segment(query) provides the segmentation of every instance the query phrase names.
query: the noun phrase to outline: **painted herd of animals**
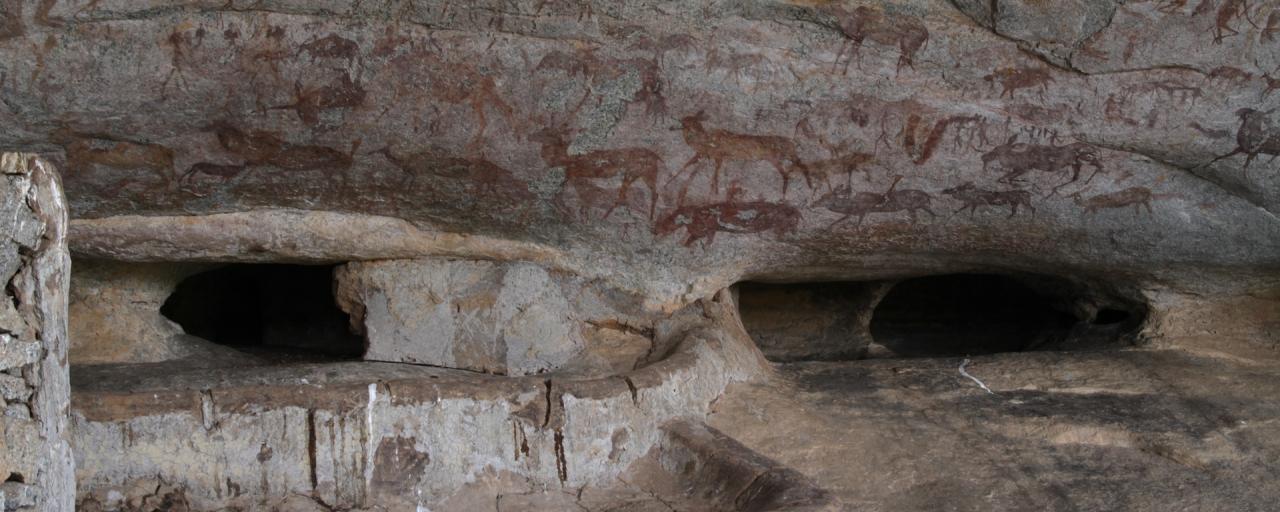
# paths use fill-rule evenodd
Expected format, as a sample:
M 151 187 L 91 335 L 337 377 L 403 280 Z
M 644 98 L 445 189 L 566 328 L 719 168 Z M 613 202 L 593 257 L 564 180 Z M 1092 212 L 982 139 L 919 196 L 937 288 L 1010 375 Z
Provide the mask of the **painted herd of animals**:
M 90 135 L 70 133 L 65 136 L 69 171 L 84 174 L 96 167 L 149 170 L 169 189 L 200 198 L 264 170 L 281 173 L 314 172 L 347 180 L 356 168 L 378 167 L 397 177 L 386 183 L 404 194 L 448 182 L 504 205 L 548 201 L 571 222 L 609 219 L 624 210 L 660 238 L 683 230 L 682 244 L 712 243 L 717 233 L 791 233 L 808 216 L 819 216 L 832 229 L 859 229 L 869 217 L 905 215 L 906 219 L 998 212 L 1008 217 L 1037 214 L 1034 203 L 1056 197 L 1090 215 L 1117 208 L 1152 213 L 1152 202 L 1171 197 L 1140 186 L 1089 195 L 1097 177 L 1108 173 L 1102 148 L 1056 131 L 1080 105 L 1044 104 L 1045 95 L 1058 86 L 1058 71 L 1045 64 L 996 65 L 979 75 L 988 98 L 1006 103 L 1004 127 L 997 115 L 951 112 L 912 97 L 893 100 L 854 91 L 823 115 L 838 117 L 861 134 L 832 142 L 829 124 L 817 130 L 806 116 L 791 128 L 739 124 L 740 116 L 719 115 L 715 108 L 672 107 L 664 62 L 697 50 L 701 41 L 690 35 L 653 36 L 640 27 L 611 29 L 610 36 L 627 41 L 625 57 L 605 55 L 596 44 L 581 44 L 519 55 L 532 77 L 531 96 L 545 93 L 543 82 L 575 83 L 552 123 L 544 113 L 525 113 L 525 99 L 511 97 L 492 71 L 477 63 L 450 56 L 433 37 L 423 41 L 388 30 L 366 56 L 356 42 L 335 34 L 312 38 L 293 51 L 282 45 L 283 29 L 266 29 L 266 38 L 277 42 L 259 47 L 249 61 L 266 75 L 282 76 L 273 61 L 303 57 L 335 70 L 318 81 L 292 81 L 291 100 L 262 103 L 260 113 L 280 111 L 313 130 L 324 131 L 328 113 L 368 107 L 373 93 L 363 70 L 377 57 L 398 78 L 383 101 L 393 105 L 418 100 L 435 118 L 394 142 L 383 140 L 364 148 L 361 139 L 334 145 L 290 143 L 281 131 L 245 128 L 237 122 L 214 121 L 201 128 L 223 157 L 188 163 L 179 171 L 173 150 L 151 143 L 91 140 Z M 827 71 L 842 77 L 861 64 L 866 44 L 893 50 L 895 73 L 913 72 L 930 42 L 930 32 L 919 18 L 826 3 L 817 9 L 830 18 L 841 40 Z M 616 100 L 639 107 L 650 128 L 673 142 L 660 146 L 576 148 L 583 130 L 572 123 L 607 100 L 599 90 L 629 79 L 635 85 Z M 1258 158 L 1280 156 L 1280 125 L 1269 111 L 1246 108 L 1237 111 L 1236 147 L 1205 165 L 1242 155 L 1245 171 Z M 1162 77 L 1108 96 L 1101 114 L 1106 121 L 1136 127 L 1145 122 L 1129 118 L 1126 107 L 1142 94 L 1193 105 L 1204 96 L 1201 86 Z M 750 73 L 773 65 L 766 56 L 713 47 L 705 53 L 705 72 L 740 86 L 758 79 Z M 202 39 L 216 35 L 185 28 L 169 36 L 173 69 L 159 91 L 164 98 L 188 86 Z M 494 136 L 511 137 L 535 156 L 530 166 L 564 173 L 558 189 L 547 195 L 533 190 L 528 170 L 516 171 L 489 146 Z M 1252 20 L 1244 0 L 1228 0 L 1218 8 L 1213 42 L 1237 36 L 1236 23 Z M 1266 79 L 1265 97 L 1280 86 L 1280 79 L 1223 65 L 1206 74 L 1208 82 Z M 450 108 L 465 119 L 466 141 L 438 145 L 433 138 L 449 129 L 440 122 Z M 975 171 L 957 179 L 922 174 L 926 163 L 932 169 L 958 164 Z M 1231 133 L 1191 123 L 1193 129 L 1225 139 Z M 1267 19 L 1264 38 L 1280 27 L 1280 15 Z M 235 46 L 246 36 L 228 29 L 222 36 Z M 1181 8 L 1187 0 L 1162 0 L 1160 10 Z M 908 186 L 912 182 L 946 183 L 931 191 Z M 416 137 L 434 141 L 426 146 L 409 141 Z M 1008 120 L 1017 117 L 1024 126 L 1011 128 Z M 1111 180 L 1117 188 L 1127 176 Z

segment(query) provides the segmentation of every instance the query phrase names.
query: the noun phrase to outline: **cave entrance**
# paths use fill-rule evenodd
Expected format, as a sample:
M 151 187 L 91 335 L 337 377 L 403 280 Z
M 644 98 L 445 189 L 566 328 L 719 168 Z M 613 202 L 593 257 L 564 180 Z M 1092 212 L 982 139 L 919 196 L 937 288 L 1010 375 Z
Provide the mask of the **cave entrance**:
M 242 351 L 267 356 L 312 356 L 346 358 L 359 357 L 364 351 L 364 339 L 349 332 L 349 317 L 336 305 L 333 294 L 333 266 L 318 266 L 275 264 L 230 264 L 225 266 L 193 275 L 180 282 L 161 308 L 161 314 L 180 325 L 187 334 Z
M 893 286 L 875 308 L 869 327 L 875 345 L 872 352 L 899 357 L 936 357 L 978 355 L 1031 350 L 1052 345 L 1066 337 L 1077 320 L 1074 316 L 1055 308 L 1053 300 L 1016 279 L 1002 275 L 960 274 L 907 279 Z
M 1131 340 L 1145 317 L 1142 307 L 1069 281 L 1041 276 L 1010 276 L 994 274 L 952 274 L 905 279 L 900 281 L 830 282 L 781 284 L 744 282 L 735 286 L 742 323 L 767 358 L 776 362 L 878 358 L 951 357 L 1037 350 L 1064 350 L 1113 348 Z

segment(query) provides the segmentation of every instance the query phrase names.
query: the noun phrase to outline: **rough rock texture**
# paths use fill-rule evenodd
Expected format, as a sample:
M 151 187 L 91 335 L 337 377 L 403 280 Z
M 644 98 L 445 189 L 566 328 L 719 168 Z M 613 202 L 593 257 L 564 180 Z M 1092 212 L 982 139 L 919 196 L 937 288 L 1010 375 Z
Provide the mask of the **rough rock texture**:
M 449 260 L 415 260 L 344 264 L 335 276 L 338 302 L 349 314 L 355 331 L 364 333 L 366 340 L 365 360 L 406 362 L 511 375 L 528 375 L 559 369 L 587 350 L 592 319 L 597 326 L 607 319 L 614 325 L 628 325 L 613 318 L 619 316 L 601 293 L 576 276 L 554 273 L 534 264 Z M 626 344 L 615 351 L 634 357 L 629 366 L 636 368 L 653 343 L 640 336 L 629 350 Z
M 1238 276 L 1277 267 L 1277 177 L 1272 125 L 1274 50 L 1274 2 L 1070 2 L 730 2 L 397 2 L 373 3 L 60 1 L 43 3 L 6 3 L 2 52 L 4 83 L 2 147 L 41 150 L 66 163 L 73 214 L 85 220 L 127 215 L 163 216 L 296 209 L 401 218 L 427 233 L 466 233 L 562 254 L 585 275 L 613 274 L 662 303 L 704 296 L 743 277 L 814 275 L 868 277 L 979 266 L 1104 275 L 1144 289 L 1251 293 L 1274 288 L 1274 278 L 1243 280 Z M 188 231 L 173 229 L 143 251 L 155 258 L 195 250 L 164 241 Z
M 1280 108 L 1280 0 L 777 0 L 707 1 L 397 0 L 7 0 L 0 4 L 0 149 L 36 152 L 66 171 L 71 249 L 82 257 L 133 263 L 273 262 L 347 265 L 342 299 L 369 337 L 372 356 L 510 374 L 466 376 L 442 396 L 425 373 L 398 387 L 369 361 L 294 370 L 211 361 L 202 368 L 153 342 L 167 338 L 153 311 L 158 292 L 126 277 L 112 288 L 123 301 L 134 285 L 144 304 L 103 303 L 87 318 L 118 310 L 121 324 L 141 326 L 136 340 L 76 341 L 108 352 L 97 360 L 167 360 L 150 366 L 115 364 L 85 370 L 76 415 L 82 506 L 143 508 L 308 505 L 405 507 L 446 500 L 478 481 L 581 486 L 613 479 L 657 444 L 667 419 L 702 416 L 729 382 L 760 373 L 759 352 L 691 342 L 664 329 L 740 282 L 883 281 L 965 272 L 1039 277 L 1061 291 L 1059 307 L 1085 323 L 1116 302 L 1143 313 L 1134 338 L 1143 345 L 1245 365 L 1274 358 L 1280 343 Z M 700 330 L 696 340 L 747 339 L 734 318 Z M 190 376 L 103 389 L 147 368 Z M 434 370 L 391 363 L 390 373 Z
M 65 242 L 66 210 L 59 179 L 52 166 L 31 154 L 0 153 L 0 217 L 8 220 L 0 239 L 0 278 L 6 283 L 4 300 L 0 300 L 0 460 L 0 507 L 6 511 L 17 510 L 71 512 L 74 501 L 74 478 L 68 415 L 70 391 L 67 369 L 67 293 L 70 261 Z
M 766 357 L 773 361 L 858 359 L 864 356 L 873 342 L 869 328 L 875 306 L 893 286 L 893 282 L 871 282 L 867 283 L 832 283 L 820 285 L 797 286 L 744 283 L 735 287 L 744 325 Z
M 71 279 L 69 304 L 70 354 L 71 364 L 126 363 L 154 362 L 200 355 L 206 356 L 219 348 L 185 335 L 181 327 L 161 314 L 160 309 L 180 281 L 204 268 L 200 265 L 180 264 L 159 264 L 141 265 L 78 259 Z
M 912 511 L 945 510 L 968 512 L 995 510 L 1271 510 L 1280 489 L 1276 453 L 1280 431 L 1276 360 L 1236 360 L 1177 351 L 1144 349 L 1090 354 L 1031 353 L 991 355 L 965 361 L 958 358 L 792 363 L 781 365 L 775 380 L 734 386 L 716 404 L 708 423 L 754 450 L 800 472 L 856 510 Z M 989 393 L 961 372 L 961 368 L 993 391 Z M 776 418 L 788 418 L 787 429 L 778 429 Z
M 358 362 L 332 364 L 183 370 L 162 364 L 99 366 L 76 369 L 73 417 L 80 502 L 113 508 L 128 500 L 144 500 L 166 485 L 179 491 L 194 510 L 258 506 L 296 494 L 311 496 L 331 508 L 373 507 L 466 510 L 449 499 L 465 499 L 464 486 L 490 475 L 509 475 L 532 485 L 577 488 L 612 484 L 661 440 L 665 423 L 676 418 L 700 418 L 729 383 L 759 378 L 765 363 L 736 320 L 736 307 L 727 291 L 713 301 L 701 301 L 657 328 L 658 337 L 676 348 L 661 361 L 637 370 L 595 380 L 552 374 L 540 377 L 500 377 L 412 365 Z

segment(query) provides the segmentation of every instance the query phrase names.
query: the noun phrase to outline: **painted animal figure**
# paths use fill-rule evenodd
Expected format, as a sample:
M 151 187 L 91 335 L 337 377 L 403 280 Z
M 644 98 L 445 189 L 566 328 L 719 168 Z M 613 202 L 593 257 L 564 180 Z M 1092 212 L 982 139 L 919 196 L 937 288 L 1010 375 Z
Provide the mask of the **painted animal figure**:
M 1045 68 L 997 68 L 990 74 L 983 77 L 983 80 L 994 84 L 999 83 L 1001 87 L 1000 98 L 1008 94 L 1012 99 L 1017 90 L 1040 87 L 1039 96 L 1042 100 L 1048 86 L 1054 79 L 1049 69 Z
M 668 182 L 673 180 L 699 161 L 710 158 L 714 163 L 712 182 L 712 191 L 717 193 L 721 168 L 726 161 L 766 161 L 772 164 L 782 178 L 782 194 L 785 199 L 791 173 L 799 170 L 804 177 L 807 185 L 811 188 L 812 183 L 809 171 L 799 157 L 794 142 L 785 137 L 743 134 L 720 129 L 708 129 L 702 123 L 708 118 L 703 110 L 693 115 L 684 117 L 681 121 L 681 130 L 685 141 L 696 153 Z
M 967 182 L 961 185 L 943 190 L 943 194 L 951 196 L 960 201 L 963 205 L 956 213 L 962 212 L 967 209 L 971 211 L 971 219 L 976 212 L 977 208 L 983 206 L 1010 206 L 1010 218 L 1017 214 L 1019 207 L 1025 206 L 1034 216 L 1035 210 L 1031 203 L 1031 194 L 1024 190 L 1011 190 L 995 191 L 978 188 L 971 182 Z
M 1248 23 L 1256 28 L 1259 28 L 1250 16 L 1247 0 L 1226 0 L 1219 9 L 1215 20 L 1214 35 L 1213 43 L 1220 44 L 1224 38 L 1233 35 L 1237 35 L 1240 33 L 1231 27 L 1232 22 L 1239 18 L 1244 18 Z
M 914 189 L 894 190 L 903 176 L 896 176 L 888 190 L 884 193 L 857 192 L 852 194 L 849 187 L 841 186 L 819 198 L 815 205 L 843 215 L 828 227 L 833 227 L 853 216 L 859 218 L 856 225 L 860 226 L 866 215 L 870 213 L 887 213 L 907 211 L 914 223 L 916 219 L 916 210 L 922 210 L 934 217 L 937 215 L 928 208 L 932 198 L 928 193 Z
M 923 191 L 914 189 L 905 189 L 895 190 L 897 184 L 903 176 L 896 176 L 890 187 L 885 194 L 886 200 L 877 210 L 888 213 L 890 212 L 907 211 L 913 223 L 917 220 L 916 210 L 921 210 L 933 217 L 937 215 L 928 208 L 933 196 Z
M 833 6 L 825 10 L 836 18 L 841 32 L 848 40 L 841 48 L 835 62 L 837 66 L 846 47 L 851 47 L 850 60 L 856 57 L 863 42 L 867 39 L 886 46 L 897 46 L 901 52 L 896 66 L 899 72 L 904 65 L 912 69 L 915 55 L 927 45 L 930 34 L 923 22 L 912 16 L 889 16 L 862 5 L 851 12 L 840 6 Z M 843 71 L 847 73 L 848 61 Z
M 468 158 L 453 156 L 442 149 L 433 147 L 422 151 L 397 155 L 388 146 L 373 152 L 382 155 L 404 174 L 404 178 L 398 186 L 404 189 L 412 188 L 420 176 L 432 176 L 465 182 L 477 191 L 508 199 L 530 199 L 531 195 L 526 184 L 517 178 L 508 170 L 483 157 Z
M 831 180 L 832 176 L 842 174 L 846 175 L 848 184 L 852 183 L 852 176 L 855 171 L 861 171 L 870 176 L 871 172 L 870 164 L 876 160 L 873 154 L 861 152 L 853 152 L 834 156 L 830 158 L 806 164 L 811 176 L 815 178 L 821 178 L 826 184 L 828 189 L 832 190 Z
M 1095 213 L 1101 209 L 1112 209 L 1133 206 L 1136 215 L 1141 212 L 1140 207 L 1145 207 L 1148 213 L 1152 213 L 1151 201 L 1156 197 L 1149 189 L 1144 187 L 1131 187 L 1115 192 L 1097 195 L 1087 198 L 1081 198 L 1079 191 L 1070 196 L 1075 204 L 1084 207 L 1086 216 Z
M 1253 79 L 1254 75 L 1249 72 L 1239 68 L 1230 66 L 1220 66 L 1210 70 L 1206 77 L 1207 81 L 1211 83 L 1219 81 L 1230 83 L 1237 85 L 1249 82 Z
M 393 59 L 390 64 L 401 75 L 404 86 L 414 92 L 397 90 L 397 96 L 410 95 L 423 92 L 431 98 L 444 103 L 469 106 L 475 115 L 477 128 L 470 145 L 476 148 L 483 142 L 488 125 L 486 107 L 500 114 L 514 130 L 517 125 L 513 108 L 503 99 L 494 79 L 475 70 L 471 64 L 451 62 L 428 50 L 420 50 L 402 55 Z
M 342 183 L 346 183 L 346 172 L 353 165 L 353 156 L 361 144 L 361 139 L 353 140 L 348 154 L 327 146 L 297 144 L 284 140 L 275 132 L 256 130 L 246 132 L 224 122 L 216 122 L 205 129 L 214 133 L 223 149 L 241 159 L 244 166 L 268 166 L 287 171 L 319 171 L 327 176 L 336 175 Z
M 226 183 L 240 174 L 245 170 L 246 165 L 231 165 L 215 164 L 207 162 L 200 162 L 193 165 L 180 176 L 179 181 L 184 182 L 189 180 L 197 174 L 219 178 L 222 183 Z
M 172 181 L 174 172 L 174 152 L 169 148 L 156 144 L 114 140 L 95 139 L 73 135 L 66 136 L 72 141 L 66 144 L 65 149 L 68 170 L 72 173 L 79 174 L 88 172 L 95 166 L 102 166 L 117 169 L 140 169 L 152 172 L 166 185 Z
M 1096 149 L 1086 143 L 1078 142 L 1062 146 L 1022 143 L 1016 142 L 1016 136 L 982 155 L 984 171 L 994 164 L 999 168 L 1008 170 L 1006 174 L 997 180 L 1002 183 L 1015 183 L 1023 175 L 1033 170 L 1054 174 L 1070 169 L 1072 173 L 1070 180 L 1053 188 L 1050 194 L 1056 193 L 1061 188 L 1077 181 L 1084 165 L 1091 165 L 1095 171 L 1086 179 L 1085 184 L 1089 183 L 1103 168 L 1097 156 Z
M 665 84 L 658 56 L 652 59 L 638 58 L 617 59 L 597 56 L 594 49 L 586 48 L 572 52 L 554 50 L 543 56 L 535 67 L 533 71 L 559 71 L 571 76 L 576 76 L 592 84 L 614 80 L 629 73 L 634 73 L 639 81 L 639 87 L 628 101 L 637 102 L 645 106 L 646 113 L 655 119 L 666 114 Z M 592 87 L 586 87 L 583 97 L 570 110 L 576 114 L 592 95 Z
M 320 121 L 320 115 L 324 110 L 346 108 L 355 108 L 362 105 L 366 97 L 366 93 L 360 84 L 352 82 L 348 74 L 343 74 L 343 76 L 322 87 L 304 89 L 300 83 L 295 83 L 294 103 L 271 108 L 276 109 L 294 110 L 300 120 L 311 126 L 316 126 Z
M 712 243 L 718 232 L 745 234 L 771 231 L 780 236 L 793 232 L 797 227 L 801 219 L 801 214 L 797 209 L 787 204 L 758 201 L 738 202 L 731 196 L 728 201 L 706 205 L 681 206 L 658 221 L 653 228 L 653 233 L 657 236 L 665 236 L 682 228 L 686 229 L 686 236 L 682 243 L 687 247 L 700 240 L 705 240 L 706 245 Z
M 1252 161 L 1260 154 L 1271 155 L 1273 160 L 1280 155 L 1280 126 L 1270 118 L 1275 109 L 1264 112 L 1249 108 L 1241 108 L 1236 113 L 1241 122 L 1236 134 L 1237 147 L 1231 152 L 1213 159 L 1207 165 L 1238 154 L 1246 154 L 1245 168 L 1246 172 Z
M 571 187 L 580 188 L 580 184 L 585 180 L 604 179 L 622 177 L 622 182 L 617 189 L 617 198 L 604 214 L 606 218 L 618 206 L 627 204 L 626 195 L 636 182 L 642 182 L 648 187 L 650 196 L 649 219 L 653 218 L 655 212 L 658 192 L 658 177 L 664 166 L 662 159 L 655 152 L 641 148 L 633 148 L 598 150 L 576 155 L 569 153 L 570 144 L 565 128 L 545 128 L 530 136 L 530 140 L 541 144 L 541 156 L 548 165 L 565 167 L 566 188 Z

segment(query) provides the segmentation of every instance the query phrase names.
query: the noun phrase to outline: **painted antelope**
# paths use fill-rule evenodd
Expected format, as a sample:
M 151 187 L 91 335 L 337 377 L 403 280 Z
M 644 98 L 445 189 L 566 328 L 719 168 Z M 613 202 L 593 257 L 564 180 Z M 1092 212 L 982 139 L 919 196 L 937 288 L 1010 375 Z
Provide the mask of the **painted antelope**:
M 1094 147 L 1082 142 L 1077 142 L 1063 146 L 1022 143 L 1016 142 L 1016 134 L 1004 144 L 996 147 L 982 155 L 983 169 L 987 170 L 992 165 L 1007 170 L 1006 174 L 996 181 L 1009 184 L 1017 182 L 1022 175 L 1034 170 L 1054 174 L 1065 171 L 1069 168 L 1072 172 L 1070 180 L 1054 187 L 1050 194 L 1056 193 L 1059 189 L 1077 181 L 1084 165 L 1091 165 L 1095 171 L 1085 180 L 1086 185 L 1103 169 Z
M 674 180 L 692 166 L 704 159 L 712 160 L 714 164 L 712 183 L 712 191 L 717 193 L 721 168 L 726 161 L 766 161 L 772 164 L 782 178 L 782 194 L 785 199 L 791 173 L 797 171 L 801 172 L 808 186 L 812 188 L 812 181 L 807 168 L 798 156 L 796 146 L 792 140 L 779 136 L 743 134 L 720 129 L 708 129 L 702 123 L 708 118 L 703 110 L 696 114 L 682 118 L 680 129 L 687 144 L 695 151 L 695 155 L 667 181 Z
M 1150 201 L 1172 196 L 1171 195 L 1153 194 L 1151 190 L 1145 187 L 1131 187 L 1115 192 L 1101 194 L 1086 198 L 1082 198 L 1079 191 L 1069 196 L 1076 204 L 1084 208 L 1085 215 L 1091 215 L 1102 209 L 1115 209 L 1133 206 L 1135 215 L 1140 214 L 1143 206 L 1149 214 L 1153 213 Z
M 851 11 L 839 6 L 832 6 L 824 9 L 836 18 L 840 31 L 848 40 L 842 46 L 838 53 L 834 64 L 838 65 L 846 47 L 851 47 L 850 61 L 857 57 L 860 48 L 864 40 L 868 39 L 882 45 L 899 47 L 900 54 L 897 64 L 898 72 L 904 65 L 912 69 L 915 55 L 928 44 L 929 33 L 925 25 L 915 17 L 907 16 L 888 16 L 863 5 Z M 844 72 L 847 73 L 849 61 L 845 61 Z
M 468 158 L 453 156 L 441 148 L 432 147 L 418 152 L 397 154 L 387 146 L 372 153 L 382 155 L 403 173 L 404 177 L 399 186 L 406 189 L 413 187 L 420 176 L 432 176 L 465 182 L 477 191 L 512 199 L 522 199 L 531 197 L 528 187 L 508 170 L 483 157 Z
M 353 158 L 361 143 L 360 138 L 352 141 L 350 152 L 346 153 L 327 146 L 295 144 L 282 139 L 276 132 L 257 130 L 246 132 L 227 123 L 219 121 L 204 129 L 213 132 L 223 149 L 242 160 L 242 164 L 249 167 L 269 166 L 288 171 L 318 171 L 327 175 L 336 174 L 343 185 L 347 182 L 347 172 L 353 164 Z
M 1213 43 L 1220 44 L 1224 38 L 1229 36 L 1238 35 L 1239 31 L 1231 27 L 1232 22 L 1239 18 L 1243 18 L 1251 25 L 1255 28 L 1259 28 L 1250 16 L 1247 0 L 1226 0 L 1219 9 L 1215 19 L 1214 34 Z
M 436 53 L 423 48 L 394 58 L 388 64 L 403 78 L 396 86 L 396 96 L 399 101 L 407 101 L 401 96 L 412 96 L 424 93 L 434 100 L 445 103 L 470 107 L 475 117 L 476 131 L 470 144 L 474 149 L 483 143 L 488 125 L 486 107 L 500 114 L 514 130 L 517 125 L 514 110 L 503 98 L 493 77 L 479 72 L 470 63 L 456 63 L 443 59 Z
M 631 148 L 598 150 L 576 155 L 569 152 L 570 143 L 567 136 L 567 128 L 544 128 L 530 136 L 530 140 L 541 144 L 541 156 L 548 165 L 565 167 L 565 188 L 582 189 L 584 180 L 604 179 L 621 177 L 622 181 L 617 190 L 617 197 L 604 216 L 608 217 L 616 207 L 627 203 L 626 194 L 636 182 L 642 182 L 649 188 L 650 202 L 648 213 L 650 220 L 654 216 L 658 192 L 658 177 L 664 166 L 662 159 L 654 152 L 644 148 Z
M 984 76 L 983 80 L 992 83 L 993 88 L 997 82 L 1001 87 L 1000 98 L 1008 94 L 1011 100 L 1018 89 L 1032 89 L 1039 87 L 1039 96 L 1042 101 L 1049 84 L 1055 80 L 1048 68 L 1018 68 L 1008 67 L 994 70 L 991 74 Z
M 655 223 L 653 233 L 657 236 L 666 236 L 682 228 L 686 229 L 686 236 L 682 243 L 687 247 L 700 240 L 705 240 L 706 245 L 712 243 L 717 233 L 721 232 L 743 234 L 771 231 L 781 236 L 794 231 L 802 218 L 798 209 L 784 203 L 776 203 L 761 201 L 752 201 L 742 202 L 736 201 L 731 192 L 729 201 L 704 205 L 681 206 Z
M 883 193 L 858 192 L 852 194 L 849 187 L 841 186 L 821 197 L 814 205 L 844 215 L 828 226 L 832 227 L 856 215 L 858 219 L 856 226 L 860 226 L 866 215 L 870 213 L 887 213 L 907 211 L 912 221 L 916 222 L 916 210 L 922 210 L 932 216 L 937 217 L 928 207 L 932 200 L 932 196 L 924 191 L 910 189 L 896 190 L 896 186 L 903 176 L 896 176 L 887 191 Z
M 961 185 L 943 190 L 942 193 L 950 196 L 961 202 L 963 206 L 955 212 L 959 213 L 968 209 L 973 217 L 979 207 L 986 206 L 1007 206 L 1011 209 L 1009 217 L 1015 216 L 1020 206 L 1025 206 L 1034 216 L 1035 210 L 1031 203 L 1031 194 L 1024 190 L 1005 190 L 999 191 L 987 190 L 976 187 L 972 182 L 967 182 Z
M 220 182 L 225 184 L 243 172 L 247 166 L 243 165 L 236 165 L 216 164 L 208 162 L 200 162 L 194 164 L 185 171 L 179 178 L 179 182 L 186 182 L 197 175 L 203 175 L 218 178 Z
M 832 190 L 831 177 L 844 174 L 848 183 L 851 187 L 853 172 L 860 171 L 866 173 L 867 177 L 871 176 L 871 164 L 876 161 L 874 154 L 847 150 L 848 142 L 833 145 L 819 137 L 820 143 L 830 151 L 831 157 L 826 159 L 810 162 L 806 164 L 809 174 L 813 178 L 822 180 L 826 183 L 828 190 Z
M 1274 161 L 1275 156 L 1280 156 L 1280 127 L 1269 118 L 1274 109 L 1264 112 L 1249 108 L 1241 108 L 1236 113 L 1241 122 L 1236 134 L 1237 147 L 1231 152 L 1213 159 L 1207 165 L 1238 154 L 1245 154 L 1246 158 L 1244 168 L 1246 172 L 1252 161 L 1260 154 L 1272 155 Z

